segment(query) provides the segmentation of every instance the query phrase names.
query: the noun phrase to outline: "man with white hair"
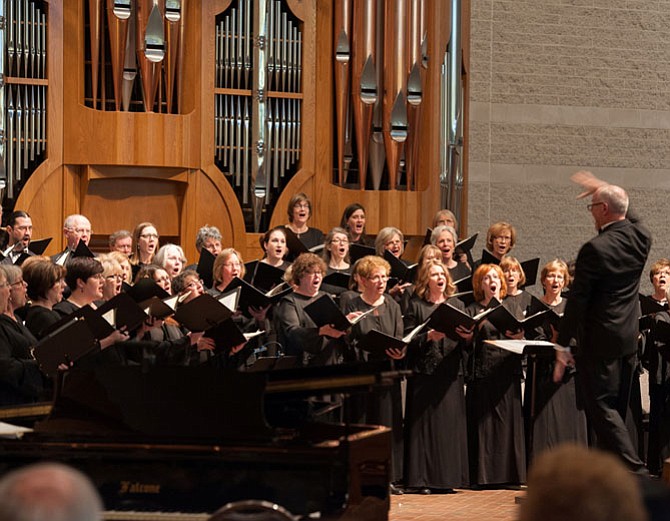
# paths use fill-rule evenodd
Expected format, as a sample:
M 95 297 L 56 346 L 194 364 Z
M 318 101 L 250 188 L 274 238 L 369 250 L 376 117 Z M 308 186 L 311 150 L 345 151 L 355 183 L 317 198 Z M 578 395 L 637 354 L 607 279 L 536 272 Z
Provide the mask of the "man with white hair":
M 591 212 L 598 234 L 581 247 L 575 265 L 575 278 L 571 287 L 557 342 L 556 361 L 554 376 L 556 383 L 562 379 L 566 366 L 576 365 L 578 382 L 588 420 L 594 429 L 600 447 L 619 456 L 631 471 L 644 475 L 648 474 L 626 427 L 626 419 L 637 362 L 637 351 L 640 281 L 651 246 L 651 234 L 628 208 L 628 196 L 622 188 L 598 179 L 589 172 L 582 171 L 574 174 L 572 179 L 586 190 L 579 197 L 591 196 L 591 202 L 586 209 Z M 577 343 L 574 357 L 569 347 L 574 339 Z
M 58 463 L 40 463 L 15 470 L 5 475 L 0 481 L 0 521 L 97 521 L 102 519 L 103 506 L 99 495 L 88 478 L 79 471 Z
M 64 222 L 63 231 L 67 243 L 66 248 L 60 253 L 51 258 L 57 264 L 63 266 L 67 262 L 81 240 L 88 246 L 91 236 L 91 223 L 85 216 L 78 214 L 68 215 Z

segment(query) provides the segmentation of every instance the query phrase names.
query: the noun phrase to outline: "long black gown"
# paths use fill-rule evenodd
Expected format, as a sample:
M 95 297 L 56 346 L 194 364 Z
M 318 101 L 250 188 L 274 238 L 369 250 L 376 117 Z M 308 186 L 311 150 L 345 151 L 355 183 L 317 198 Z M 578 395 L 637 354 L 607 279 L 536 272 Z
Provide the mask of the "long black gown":
M 670 456 L 670 345 L 667 339 L 656 334 L 655 327 L 656 322 L 670 322 L 670 315 L 667 311 L 653 314 L 653 319 L 650 329 L 646 330 L 642 363 L 649 373 L 649 394 L 650 400 L 649 423 L 649 432 L 647 454 L 647 466 L 651 474 L 660 474 L 663 468 L 663 462 Z
M 405 418 L 405 486 L 412 488 L 450 489 L 468 486 L 469 479 L 466 409 L 465 404 L 463 359 L 463 344 L 446 338 L 439 342 L 427 340 L 427 332 L 423 332 L 414 338 L 408 347 L 407 364 L 414 374 L 408 379 Z M 406 334 L 427 319 L 437 306 L 414 295 L 404 316 Z M 459 309 L 464 309 L 462 302 L 454 298 L 447 302 Z
M 284 297 L 274 311 L 275 328 L 278 334 L 278 339 L 283 348 L 286 355 L 296 356 L 302 365 L 332 365 L 342 362 L 344 341 L 319 335 L 319 329 L 303 308 L 325 294 L 320 290 L 313 298 L 294 292 Z
M 466 402 L 468 417 L 468 429 L 470 469 L 471 484 L 479 485 L 516 484 L 523 483 L 526 478 L 526 463 L 524 425 L 521 398 L 521 356 L 484 343 L 485 340 L 504 339 L 506 335 L 499 331 L 487 320 L 483 320 L 475 330 L 473 345 L 474 351 L 469 361 L 471 379 L 467 389 Z M 473 317 L 486 309 L 481 304 L 474 302 L 467 307 L 467 312 Z
M 37 341 L 27 328 L 7 315 L 0 314 L 0 406 L 29 403 L 44 399 L 45 385 L 46 381 L 39 369 L 37 361 L 31 355 L 30 349 L 36 345 Z
M 528 445 L 528 455 L 529 461 L 543 451 L 565 442 L 571 442 L 584 445 L 588 443 L 587 427 L 585 412 L 577 406 L 574 371 L 566 371 L 562 383 L 553 383 L 553 374 L 555 358 L 553 349 L 545 356 L 538 355 L 536 359 L 536 376 L 532 446 Z M 524 410 L 526 421 L 527 433 L 530 437 L 530 430 L 531 394 L 533 386 L 533 376 L 529 360 L 525 389 Z M 535 339 L 544 340 L 551 340 L 552 331 L 548 321 L 537 330 Z M 564 299 L 560 304 L 551 307 L 558 314 L 562 314 L 568 301 Z
M 392 451 L 393 481 L 399 481 L 403 475 L 403 454 L 402 401 L 400 381 L 395 379 L 391 386 L 376 390 L 367 396 L 363 395 L 354 396 L 351 402 L 351 409 L 345 412 L 349 420 L 358 423 L 376 424 L 391 427 L 393 432 L 393 447 Z M 352 327 L 349 340 L 355 359 L 361 361 L 379 359 L 374 355 L 362 350 L 357 347 L 357 340 L 373 329 L 397 338 L 401 338 L 403 330 L 403 320 L 399 305 L 389 296 L 385 295 L 384 302 L 364 318 Z M 367 304 L 359 295 L 347 301 L 342 311 L 346 314 L 355 311 L 367 311 L 374 307 Z

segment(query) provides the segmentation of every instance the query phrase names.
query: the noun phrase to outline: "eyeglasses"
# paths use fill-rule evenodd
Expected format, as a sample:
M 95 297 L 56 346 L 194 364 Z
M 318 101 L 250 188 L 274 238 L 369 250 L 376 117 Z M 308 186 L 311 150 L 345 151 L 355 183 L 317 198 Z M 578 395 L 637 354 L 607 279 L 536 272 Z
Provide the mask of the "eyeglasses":
M 105 277 L 105 278 L 110 281 L 115 279 L 117 280 L 121 280 L 123 279 L 123 275 L 121 274 L 111 274 Z
M 348 244 L 349 242 L 349 240 L 348 239 L 344 239 L 336 238 L 337 239 L 332 239 L 331 242 L 333 244 Z
M 11 286 L 23 285 L 27 286 L 27 284 L 23 279 L 19 279 L 21 280 L 18 280 L 13 283 L 9 284 Z
M 292 207 L 295 209 L 309 209 L 310 207 L 311 206 L 307 203 L 297 203 Z
M 595 202 L 593 203 L 587 204 L 586 208 L 587 208 L 588 211 L 591 211 L 595 206 L 607 204 L 603 202 Z
M 224 267 L 229 268 L 241 268 L 241 264 L 239 263 L 234 263 L 231 262 L 223 264 Z
M 105 278 L 103 274 L 102 273 L 98 273 L 96 274 L 91 276 L 90 278 L 95 278 L 93 279 L 101 280 Z
M 70 228 L 69 230 L 74 232 L 80 235 L 84 235 L 85 234 L 90 235 L 91 233 L 91 228 Z
M 368 280 L 374 283 L 380 282 L 384 282 L 388 280 L 389 279 L 388 275 L 374 275 L 376 276 L 369 277 Z
M 158 239 L 160 235 L 152 233 L 147 233 L 145 234 L 140 234 L 140 237 L 144 239 Z
M 201 280 L 194 280 L 185 286 L 188 288 L 194 287 L 192 288 L 202 287 L 204 283 L 203 280 L 199 279 Z

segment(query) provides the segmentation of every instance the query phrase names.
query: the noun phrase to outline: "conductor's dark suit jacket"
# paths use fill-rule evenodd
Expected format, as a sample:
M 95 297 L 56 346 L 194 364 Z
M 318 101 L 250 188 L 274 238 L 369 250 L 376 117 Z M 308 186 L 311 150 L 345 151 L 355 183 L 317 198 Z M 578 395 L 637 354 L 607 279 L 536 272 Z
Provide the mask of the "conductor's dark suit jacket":
M 571 287 L 558 339 L 558 345 L 568 346 L 573 338 L 577 340 L 576 354 L 586 358 L 605 359 L 617 358 L 634 353 L 637 348 L 639 309 L 639 284 L 652 242 L 650 233 L 629 210 L 627 218 L 609 225 L 580 249 L 576 262 L 574 283 Z

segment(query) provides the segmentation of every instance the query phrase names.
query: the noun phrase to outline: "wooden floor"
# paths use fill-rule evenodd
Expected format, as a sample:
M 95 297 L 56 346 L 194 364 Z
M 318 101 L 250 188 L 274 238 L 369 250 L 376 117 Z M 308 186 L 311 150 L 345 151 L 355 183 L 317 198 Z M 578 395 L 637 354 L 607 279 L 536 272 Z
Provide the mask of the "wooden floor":
M 398 496 L 391 496 L 391 502 L 390 521 L 440 521 L 444 520 L 455 521 L 514 521 L 517 517 L 518 506 L 515 502 L 515 498 L 523 496 L 524 491 L 502 490 L 490 490 L 482 491 L 458 490 L 452 494 L 419 495 L 415 494 L 406 494 Z

